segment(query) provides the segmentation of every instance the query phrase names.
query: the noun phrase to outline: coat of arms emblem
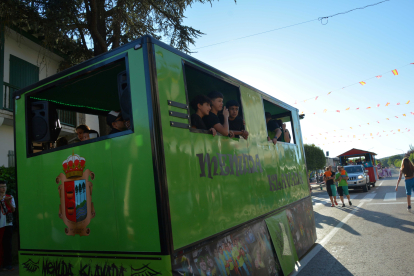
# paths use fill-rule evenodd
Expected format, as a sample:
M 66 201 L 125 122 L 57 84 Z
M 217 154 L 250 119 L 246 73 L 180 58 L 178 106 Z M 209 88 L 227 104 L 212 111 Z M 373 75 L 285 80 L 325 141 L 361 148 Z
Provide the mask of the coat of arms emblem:
M 59 217 L 63 220 L 66 226 L 65 231 L 67 235 L 75 236 L 77 234 L 81 236 L 88 236 L 90 233 L 90 229 L 86 227 L 89 225 L 91 219 L 95 217 L 95 212 L 93 204 L 91 200 L 93 183 L 89 179 L 94 180 L 94 173 L 87 169 L 85 171 L 85 158 L 73 153 L 62 164 L 64 173 L 60 173 L 56 180 L 57 184 L 61 183 L 58 188 L 60 199 Z

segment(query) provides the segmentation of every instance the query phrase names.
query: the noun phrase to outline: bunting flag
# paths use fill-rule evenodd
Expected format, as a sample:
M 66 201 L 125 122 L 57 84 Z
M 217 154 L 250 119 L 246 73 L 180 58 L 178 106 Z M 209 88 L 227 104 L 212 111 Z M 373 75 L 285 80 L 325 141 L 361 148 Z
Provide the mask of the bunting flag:
M 400 105 L 399 101 L 397 104 L 398 105 Z
M 394 75 L 398 75 L 398 71 L 399 70 L 395 69 L 391 71 L 393 74 Z M 348 88 L 349 87 L 355 84 L 355 83 L 348 85 L 341 88 L 342 89 Z M 379 79 L 383 77 L 383 75 L 376 75 L 375 78 Z M 365 85 L 366 83 L 365 81 L 361 81 L 357 83 L 360 83 L 358 84 Z M 329 95 L 333 92 L 336 91 L 340 90 L 338 89 L 336 89 L 338 90 L 331 91 L 326 94 Z M 410 63 L 405 65 L 406 66 L 410 64 L 414 64 L 414 63 Z M 304 102 L 308 101 L 306 100 L 302 101 Z M 372 79 L 373 78 L 370 78 L 366 80 Z M 318 97 L 314 98 L 317 99 L 317 98 Z M 383 74 L 385 74 L 384 72 Z M 301 100 L 300 102 L 302 102 Z M 295 103 L 296 105 L 296 102 Z
M 404 117 L 406 117 L 406 114 L 403 114 Z
M 349 107 L 345 110 L 349 110 L 351 108 Z
M 340 110 L 336 110 L 336 112 L 340 113 Z
M 323 109 L 325 110 L 322 112 L 326 113 L 327 111 L 327 109 Z
M 371 109 L 371 107 L 367 107 L 367 109 Z
M 409 104 L 410 102 L 410 100 L 405 103 L 405 104 Z
M 315 100 L 317 100 L 319 96 L 316 96 Z
M 381 106 L 379 105 L 381 104 L 377 104 L 377 107 Z
M 387 104 L 385 106 L 391 105 L 390 104 L 388 101 Z

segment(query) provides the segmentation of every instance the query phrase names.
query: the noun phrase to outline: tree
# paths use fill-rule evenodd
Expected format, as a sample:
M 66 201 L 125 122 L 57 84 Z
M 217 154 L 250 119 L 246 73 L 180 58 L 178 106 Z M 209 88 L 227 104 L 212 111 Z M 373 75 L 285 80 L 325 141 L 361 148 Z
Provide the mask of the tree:
M 314 170 L 323 169 L 326 164 L 326 159 L 323 150 L 313 144 L 309 145 L 310 144 L 306 144 L 304 145 L 307 168 L 309 172 Z
M 0 4 L 0 17 L 7 26 L 13 26 L 26 31 L 42 40 L 46 48 L 57 49 L 70 57 L 63 66 L 68 67 L 122 45 L 144 35 L 150 35 L 158 39 L 164 38 L 171 46 L 188 53 L 190 44 L 194 45 L 196 38 L 204 34 L 200 31 L 182 23 L 186 8 L 196 3 L 207 3 L 211 5 L 213 0 L 140 0 L 48 0 L 3 0 Z M 89 46 L 90 41 L 93 45 Z
M 400 160 L 396 159 L 394 162 L 394 164 L 396 168 L 400 168 L 401 166 L 402 160 Z
M 414 163 L 414 153 L 411 153 L 409 157 L 408 157 L 411 162 Z

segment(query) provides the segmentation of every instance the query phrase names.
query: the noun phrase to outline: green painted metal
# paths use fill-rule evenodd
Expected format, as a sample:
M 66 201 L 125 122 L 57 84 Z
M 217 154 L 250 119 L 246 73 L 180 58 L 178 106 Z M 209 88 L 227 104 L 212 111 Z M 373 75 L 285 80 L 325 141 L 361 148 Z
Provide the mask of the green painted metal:
M 289 275 L 294 270 L 296 261 L 298 261 L 298 258 L 289 225 L 285 210 L 265 220 L 277 255 L 283 271 L 283 275 Z
M 130 81 L 132 92 L 132 100 L 134 104 L 133 117 L 141 119 L 134 120 L 134 133 L 126 135 L 27 158 L 26 145 L 25 96 L 16 102 L 15 118 L 16 122 L 16 139 L 19 199 L 19 218 L 22 224 L 31 226 L 20 228 L 20 245 L 22 249 L 45 250 L 102 251 L 137 252 L 160 252 L 160 244 L 154 180 L 153 175 L 151 144 L 148 123 L 148 111 L 146 93 L 140 93 L 146 89 L 142 50 L 128 50 L 129 59 L 134 61 L 129 63 Z M 87 226 L 90 230 L 89 236 L 70 236 L 65 233 L 66 226 L 58 213 L 60 201 L 58 190 L 58 185 L 55 180 L 63 171 L 62 162 L 74 153 L 85 159 L 85 168 L 94 173 L 94 179 L 89 178 L 93 186 L 93 192 L 91 198 L 96 216 L 92 218 Z
M 191 132 L 187 129 L 171 127 L 168 110 L 175 110 L 166 103 L 170 100 L 187 104 L 181 58 L 163 48 L 155 46 L 155 52 L 165 157 L 170 209 L 174 248 L 178 249 L 216 234 L 294 202 L 309 195 L 303 149 L 299 127 L 295 128 L 298 141 L 297 145 L 282 143 L 274 145 L 268 142 L 261 95 L 244 85 L 240 85 L 241 97 L 247 129 L 250 134 L 248 140 L 230 138 Z M 250 169 L 257 172 L 243 174 L 238 176 L 227 173 L 224 167 L 230 167 L 229 155 L 247 158 L 249 155 L 253 160 L 249 161 Z M 199 155 L 203 161 L 209 153 L 209 161 L 217 162 L 217 175 L 214 175 L 214 164 L 209 178 L 207 165 L 200 166 Z M 297 110 L 282 103 L 274 102 L 291 111 L 295 127 L 299 124 Z M 189 123 L 186 119 L 173 118 L 176 122 Z M 223 170 L 219 164 L 220 155 L 223 159 Z M 207 175 L 201 178 L 202 166 Z M 291 173 L 298 173 L 294 177 Z
M 44 252 L 20 251 L 19 256 L 20 265 L 19 268 L 19 276 L 36 276 L 59 275 L 65 276 L 76 275 L 86 276 L 99 275 L 104 275 L 108 276 L 117 275 L 134 275 L 138 276 L 143 275 L 172 275 L 171 270 L 171 261 L 169 256 L 131 255 L 119 254 L 116 259 L 111 255 L 99 254 L 95 253 L 91 254 L 84 254 L 80 255 L 71 253 L 61 252 L 57 252 L 46 254 Z
M 42 263 L 46 260 L 56 263 L 67 258 L 74 270 L 84 263 L 99 264 L 99 260 L 86 257 L 84 252 L 98 252 L 91 255 L 113 252 L 113 256 L 101 257 L 118 265 L 142 265 L 141 261 L 115 261 L 124 253 L 161 253 L 161 243 L 167 242 L 160 235 L 159 217 L 164 226 L 171 222 L 173 249 L 179 249 L 236 228 L 242 229 L 247 222 L 258 218 L 262 220 L 271 213 L 309 196 L 305 160 L 297 110 L 277 100 L 261 94 L 253 88 L 214 71 L 215 77 L 205 80 L 196 71 L 186 70 L 187 84 L 184 80 L 183 58 L 161 46 L 154 45 L 156 72 L 156 87 L 152 87 L 152 91 L 157 91 L 160 106 L 151 114 L 146 92 L 151 84 L 146 82 L 147 68 L 144 63 L 144 50 L 127 49 L 133 114 L 134 132 L 130 134 L 78 145 L 29 157 L 27 153 L 26 108 L 27 93 L 34 91 L 93 66 L 98 65 L 125 53 L 110 54 L 99 61 L 38 86 L 22 95 L 21 99 L 15 102 L 16 143 L 19 201 L 19 218 L 22 225 L 31 225 L 20 229 L 20 246 L 22 250 L 47 251 L 57 251 L 56 255 L 64 254 L 83 255 L 78 257 L 54 257 L 50 255 L 34 262 Z M 248 140 L 209 135 L 171 126 L 171 121 L 187 124 L 189 120 L 170 116 L 169 111 L 174 111 L 191 114 L 185 110 L 168 105 L 169 100 L 189 105 L 186 90 L 194 90 L 203 83 L 207 86 L 213 83 L 218 90 L 226 90 L 229 98 L 241 101 L 243 116 L 250 134 Z M 85 227 L 89 228 L 86 236 L 70 236 L 65 233 L 78 230 L 69 228 L 59 216 L 59 185 L 66 181 L 62 165 L 63 161 L 75 154 L 85 159 L 84 178 L 90 191 L 94 190 L 88 202 L 93 202 L 93 216 Z M 275 145 L 267 141 L 267 133 L 264 115 L 264 99 L 281 107 L 280 111 L 290 111 L 296 144 L 279 143 Z M 117 89 L 113 86 L 104 87 L 94 81 L 89 93 L 85 93 L 85 100 L 76 102 L 76 107 L 82 104 L 98 113 L 107 91 Z M 79 97 L 68 87 L 55 86 L 42 95 L 52 101 L 68 102 L 71 97 Z M 163 262 L 159 268 L 163 275 L 171 275 L 171 266 L 169 256 L 160 256 Z M 156 121 L 159 109 L 161 129 L 154 129 L 155 136 L 162 132 L 162 137 L 151 137 L 151 115 Z M 25 265 L 30 259 L 21 253 L 21 271 L 27 272 Z M 112 98 L 103 110 L 110 109 L 119 104 L 117 99 Z M 158 203 L 159 208 L 167 205 L 169 210 L 158 210 L 156 200 L 157 192 L 165 205 Z M 160 179 L 154 180 L 154 164 L 159 164 Z M 107 67 L 105 79 L 120 71 Z M 210 72 L 208 67 L 202 68 L 189 59 L 184 63 Z M 76 80 L 79 85 L 89 78 L 79 75 Z M 163 142 L 153 150 L 151 141 L 158 140 Z M 162 211 L 170 213 L 164 217 L 158 214 Z M 96 69 L 88 75 L 92 81 Z M 164 162 L 153 162 L 162 157 Z

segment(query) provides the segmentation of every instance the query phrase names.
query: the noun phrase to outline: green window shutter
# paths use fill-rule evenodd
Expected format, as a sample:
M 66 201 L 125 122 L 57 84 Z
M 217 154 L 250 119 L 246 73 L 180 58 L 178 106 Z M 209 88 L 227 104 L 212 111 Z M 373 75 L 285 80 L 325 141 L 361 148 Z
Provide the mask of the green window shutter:
M 11 85 L 15 86 L 20 88 L 20 89 L 39 81 L 39 67 L 12 55 L 10 55 L 10 77 L 9 81 Z

